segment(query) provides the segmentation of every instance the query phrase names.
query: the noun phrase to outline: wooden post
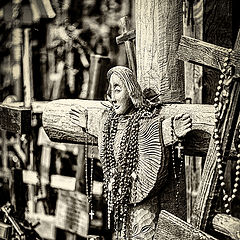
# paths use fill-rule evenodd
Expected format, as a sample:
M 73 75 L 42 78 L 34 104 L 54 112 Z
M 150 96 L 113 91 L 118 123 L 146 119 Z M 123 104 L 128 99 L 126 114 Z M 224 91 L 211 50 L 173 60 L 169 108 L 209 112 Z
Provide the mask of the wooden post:
M 103 56 L 99 55 L 91 55 L 91 60 L 89 74 L 88 94 L 87 97 L 89 99 L 104 99 L 104 95 L 106 91 L 106 74 L 108 69 L 110 65 L 110 58 L 108 57 Z
M 137 78 L 142 88 L 152 88 L 159 94 L 163 102 L 179 102 L 183 101 L 185 97 L 184 92 L 183 63 L 176 59 L 176 53 L 179 41 L 182 34 L 182 1 L 176 0 L 151 0 L 147 1 L 143 0 L 136 0 L 135 4 L 136 18 L 136 47 L 137 69 Z
M 21 61 L 22 55 L 22 29 L 17 27 L 13 29 L 12 34 L 12 47 L 11 60 L 12 68 L 11 66 L 12 74 L 12 78 L 14 89 L 14 93 L 17 97 L 17 100 L 20 101 L 22 100 L 22 75 Z
M 26 205 L 26 201 L 25 194 L 24 195 L 25 190 L 23 182 L 23 174 L 22 169 L 13 168 L 12 170 L 11 168 L 11 178 L 9 182 L 10 188 L 10 190 L 11 202 L 14 207 L 18 217 L 22 218 L 24 215 L 24 213 Z
M 194 156 L 185 156 L 185 160 L 186 174 L 185 173 L 186 180 L 186 186 L 187 208 L 187 221 L 191 224 L 191 218 L 193 206 L 198 192 L 198 187 L 201 179 L 202 165 L 202 157 Z M 195 1 L 191 7 L 190 1 L 184 1 L 183 10 L 183 35 L 196 38 L 202 40 L 203 38 L 203 0 Z M 203 67 L 199 65 L 187 62 L 184 62 L 185 93 L 186 99 L 190 99 L 190 103 L 194 104 L 197 103 L 202 103 L 202 87 Z
M 24 103 L 25 107 L 29 108 L 31 107 L 32 93 L 32 86 L 31 78 L 30 59 L 30 50 L 31 52 L 30 45 L 30 41 L 29 36 L 30 30 L 31 29 L 27 28 L 25 29 L 24 30 L 24 39 L 23 58 L 23 76 L 24 94 Z

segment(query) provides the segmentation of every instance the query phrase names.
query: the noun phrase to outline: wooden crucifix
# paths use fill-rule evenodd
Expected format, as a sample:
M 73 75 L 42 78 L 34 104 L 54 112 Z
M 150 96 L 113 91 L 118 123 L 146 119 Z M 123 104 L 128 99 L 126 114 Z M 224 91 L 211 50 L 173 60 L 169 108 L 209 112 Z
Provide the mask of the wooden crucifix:
M 235 43 L 233 51 L 228 49 L 211 44 L 195 39 L 182 36 L 177 54 L 179 59 L 196 63 L 208 66 L 222 70 L 226 64 L 226 60 L 228 60 L 230 65 L 234 66 L 233 78 L 231 83 L 231 90 L 229 98 L 229 105 L 222 123 L 221 137 L 223 157 L 226 159 L 229 155 L 239 115 L 240 101 L 240 84 L 239 79 L 240 67 L 239 63 L 240 51 L 240 29 Z M 193 212 L 193 220 L 192 224 L 203 230 L 205 229 L 213 202 L 214 197 L 218 180 L 218 172 L 216 169 L 217 161 L 216 141 L 212 138 L 209 146 L 209 150 L 207 155 L 200 185 L 200 189 Z
M 155 0 L 145 2 L 138 0 L 135 5 L 136 13 L 136 37 L 137 71 L 137 77 L 142 89 L 147 88 L 153 88 L 161 97 L 162 101 L 166 103 L 173 102 L 180 102 L 184 99 L 183 82 L 183 64 L 175 58 L 178 42 L 182 34 L 181 29 L 181 23 L 182 19 L 181 10 L 182 7 L 181 2 L 165 0 L 160 2 Z M 46 131 L 51 140 L 58 141 L 64 141 L 80 143 L 84 143 L 85 139 L 84 134 L 90 134 L 97 144 L 97 138 L 101 133 L 101 123 L 106 117 L 107 111 L 105 102 L 97 101 L 71 100 L 57 100 L 48 104 L 43 114 L 43 124 Z M 209 105 L 197 105 L 165 104 L 161 110 L 161 117 L 167 118 L 179 113 L 190 113 L 193 125 L 193 130 L 203 130 L 202 132 L 211 134 L 214 126 L 214 107 Z M 71 124 L 71 112 L 73 108 L 78 108 L 78 124 Z M 192 228 L 197 232 L 196 236 L 200 237 L 200 231 L 196 228 Z M 203 151 L 203 145 L 197 144 L 201 148 L 197 150 Z M 192 149 L 198 149 L 195 144 Z M 186 153 L 189 148 L 186 144 Z M 89 116 L 86 118 L 86 111 Z M 213 239 L 209 237 L 204 239 Z M 170 27 L 172 31 L 168 31 Z M 201 135 L 201 139 L 205 138 Z M 209 139 L 209 136 L 204 139 Z M 186 227 L 182 226 L 183 230 Z
M 120 19 L 122 26 L 123 30 L 123 34 L 117 37 L 116 40 L 117 44 L 121 44 L 123 43 L 125 44 L 125 48 L 129 65 L 129 68 L 133 71 L 135 76 L 136 76 L 137 69 L 136 68 L 136 62 L 135 45 L 133 42 L 133 41 L 136 37 L 136 32 L 135 30 L 131 30 L 130 32 L 130 25 L 127 17 L 126 16 Z

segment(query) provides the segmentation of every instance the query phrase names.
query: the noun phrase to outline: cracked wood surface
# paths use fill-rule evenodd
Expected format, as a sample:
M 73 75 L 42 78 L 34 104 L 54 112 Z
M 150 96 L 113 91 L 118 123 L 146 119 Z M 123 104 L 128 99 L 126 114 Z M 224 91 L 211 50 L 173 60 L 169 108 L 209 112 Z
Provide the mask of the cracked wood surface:
M 177 58 L 184 61 L 187 61 L 219 69 L 220 69 L 220 66 L 223 66 L 224 60 L 225 57 L 229 57 L 228 48 L 226 48 L 214 45 L 200 40 L 185 36 L 182 36 L 180 41 L 179 46 L 177 53 Z M 240 52 L 238 51 L 233 51 L 231 55 L 231 60 L 230 64 L 235 65 L 237 72 L 235 73 L 239 73 L 240 65 Z
M 97 142 L 97 137 L 101 130 L 101 125 L 106 115 L 107 109 L 104 105 L 108 104 L 107 102 L 84 100 L 69 100 L 61 99 L 48 103 L 43 114 L 43 125 L 46 132 L 51 140 L 61 142 L 81 143 L 86 141 L 86 133 L 85 135 L 86 124 L 88 125 L 87 130 L 90 135 L 89 142 L 92 138 L 96 144 Z M 167 104 L 162 106 L 162 109 L 160 113 L 160 117 L 168 118 L 180 113 L 189 113 L 192 118 L 193 124 L 193 131 L 189 133 L 188 137 L 186 137 L 186 151 L 192 154 L 195 153 L 206 153 L 208 148 L 208 142 L 214 126 L 214 109 L 212 105 L 189 104 Z M 73 119 L 73 113 L 72 109 L 79 114 Z M 197 139 L 196 144 L 195 144 L 190 140 L 194 138 Z M 88 121 L 86 121 L 86 112 L 88 117 Z
M 179 41 L 182 34 L 182 2 L 177 0 L 171 0 L 173 1 L 165 0 L 157 1 L 151 0 L 147 1 L 143 0 L 136 0 L 135 4 L 136 18 L 136 41 L 137 77 L 138 81 L 143 89 L 148 88 L 154 89 L 160 96 L 163 102 L 180 102 L 185 98 L 184 91 L 184 76 L 183 62 L 176 59 L 176 53 Z

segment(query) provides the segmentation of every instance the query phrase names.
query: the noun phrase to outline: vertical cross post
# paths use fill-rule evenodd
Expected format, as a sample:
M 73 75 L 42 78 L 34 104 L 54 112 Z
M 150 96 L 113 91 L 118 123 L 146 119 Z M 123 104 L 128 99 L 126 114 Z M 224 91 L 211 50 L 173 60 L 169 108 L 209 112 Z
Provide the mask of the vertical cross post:
M 136 61 L 135 50 L 135 46 L 133 42 L 133 41 L 135 38 L 135 30 L 131 30 L 130 32 L 130 25 L 127 16 L 124 17 L 120 19 L 120 20 L 122 27 L 123 34 L 117 37 L 116 40 L 117 44 L 120 44 L 124 42 L 128 61 L 129 67 L 133 72 L 136 77 L 137 75 Z
M 137 70 L 137 78 L 143 90 L 146 88 L 150 88 L 160 95 L 162 102 L 181 102 L 185 99 L 184 86 L 184 64 L 176 59 L 176 53 L 181 36 L 183 27 L 182 24 L 182 1 L 174 0 L 151 0 L 147 1 L 143 0 L 135 0 L 136 24 L 136 48 Z

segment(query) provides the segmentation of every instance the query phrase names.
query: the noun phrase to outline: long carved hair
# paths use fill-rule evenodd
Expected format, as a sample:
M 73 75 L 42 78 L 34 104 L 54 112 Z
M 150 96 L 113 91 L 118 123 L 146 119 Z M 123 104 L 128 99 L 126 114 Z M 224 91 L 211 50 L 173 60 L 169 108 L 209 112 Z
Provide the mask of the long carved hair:
M 130 97 L 133 104 L 136 108 L 141 108 L 144 104 L 144 100 L 142 91 L 140 86 L 136 79 L 136 78 L 133 73 L 129 68 L 122 66 L 117 66 L 112 68 L 108 71 L 107 75 L 108 83 L 110 80 L 110 76 L 111 78 L 112 74 L 116 74 L 122 81 L 126 87 Z

